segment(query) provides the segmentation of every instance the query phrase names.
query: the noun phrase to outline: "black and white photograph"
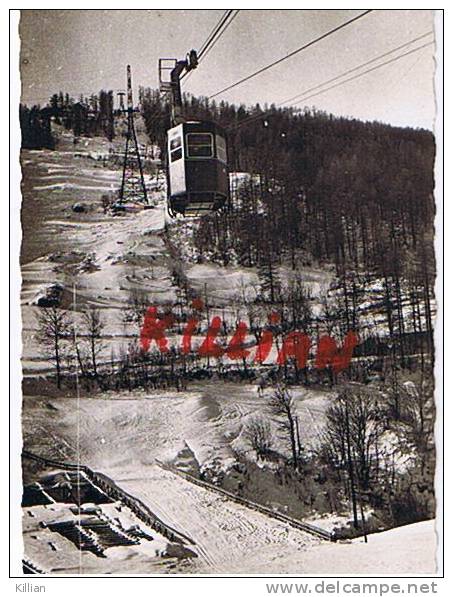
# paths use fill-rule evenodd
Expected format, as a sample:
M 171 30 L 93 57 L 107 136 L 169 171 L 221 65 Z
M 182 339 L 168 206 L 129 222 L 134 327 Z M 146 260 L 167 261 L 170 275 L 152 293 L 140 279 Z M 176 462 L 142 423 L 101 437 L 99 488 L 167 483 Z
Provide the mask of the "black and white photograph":
M 10 207 L 20 223 L 17 265 L 21 378 L 10 402 L 19 414 L 21 441 L 9 441 L 19 457 L 11 472 L 21 478 L 21 532 L 10 539 L 23 545 L 20 565 L 25 581 L 36 584 L 38 576 L 339 576 L 433 576 L 441 574 L 442 412 L 441 246 L 442 204 L 439 177 L 439 83 L 442 79 L 443 10 L 423 9 L 315 9 L 302 7 L 293 9 L 33 9 L 14 10 L 20 101 L 10 107 L 20 136 L 19 187 Z M 286 592 L 280 585 L 266 592 Z

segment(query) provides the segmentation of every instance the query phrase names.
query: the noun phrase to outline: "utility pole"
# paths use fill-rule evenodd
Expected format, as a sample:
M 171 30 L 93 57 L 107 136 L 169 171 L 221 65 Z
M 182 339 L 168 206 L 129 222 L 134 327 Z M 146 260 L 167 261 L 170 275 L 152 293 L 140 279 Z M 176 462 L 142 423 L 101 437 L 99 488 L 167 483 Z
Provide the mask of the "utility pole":
M 119 199 L 118 204 L 122 204 L 129 200 L 136 203 L 142 203 L 148 206 L 148 199 L 144 180 L 142 162 L 134 122 L 134 114 L 132 88 L 131 69 L 130 64 L 127 67 L 127 111 L 128 126 L 126 140 L 126 145 L 124 154 L 123 171 Z M 120 100 L 122 101 L 122 95 Z

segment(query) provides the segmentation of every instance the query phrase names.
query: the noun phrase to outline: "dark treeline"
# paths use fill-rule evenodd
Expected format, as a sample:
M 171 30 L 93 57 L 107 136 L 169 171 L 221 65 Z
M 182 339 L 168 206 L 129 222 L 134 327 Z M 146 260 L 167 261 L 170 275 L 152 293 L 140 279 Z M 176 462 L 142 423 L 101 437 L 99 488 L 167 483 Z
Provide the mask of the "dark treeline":
M 80 96 L 78 101 L 61 91 L 52 95 L 45 107 L 35 106 L 29 108 L 24 105 L 20 105 L 20 120 L 22 135 L 22 147 L 27 149 L 54 148 L 56 143 L 51 131 L 51 121 L 63 126 L 67 130 L 73 132 L 75 138 L 82 136 L 105 136 L 110 142 L 114 137 L 114 105 L 113 92 L 101 90 L 98 94 L 93 94 L 89 97 Z
M 42 114 L 40 109 L 37 105 L 30 108 L 21 104 L 19 110 L 19 114 L 22 140 L 21 145 L 23 149 L 40 149 L 45 148 L 50 149 L 54 149 L 55 145 L 55 140 L 52 135 L 50 118 Z
M 238 188 L 228 214 L 221 214 L 222 226 L 217 226 L 215 217 L 205 218 L 199 232 L 207 249 L 216 248 L 227 259 L 232 251 L 243 264 L 253 266 L 271 260 L 275 263 L 289 258 L 293 265 L 304 256 L 319 263 L 334 263 L 338 270 L 378 269 L 381 275 L 393 273 L 404 262 L 410 267 L 422 260 L 431 271 L 433 264 L 433 166 L 435 149 L 433 136 L 429 131 L 398 128 L 374 122 L 365 123 L 352 119 L 334 117 L 322 112 L 307 110 L 297 114 L 291 109 L 261 109 L 259 105 L 251 109 L 184 96 L 186 118 L 212 119 L 229 129 L 229 163 L 231 172 L 246 172 L 255 175 L 246 180 L 233 176 L 232 184 Z M 169 122 L 169 108 L 156 91 L 140 89 L 140 100 L 148 132 L 152 142 L 163 145 Z M 234 126 L 250 117 L 255 117 L 238 129 Z

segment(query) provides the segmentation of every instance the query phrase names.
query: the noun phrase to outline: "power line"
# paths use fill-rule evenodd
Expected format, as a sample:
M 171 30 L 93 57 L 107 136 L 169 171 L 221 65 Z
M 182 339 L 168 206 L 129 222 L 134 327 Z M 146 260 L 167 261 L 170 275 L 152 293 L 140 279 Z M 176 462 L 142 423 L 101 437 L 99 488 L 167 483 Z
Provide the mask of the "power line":
M 428 32 L 374 58 L 342 73 L 320 84 L 310 88 L 300 93 L 277 104 L 276 107 L 279 108 L 285 104 L 299 98 L 301 99 L 295 104 L 305 101 L 367 74 L 424 48 L 435 43 L 432 41 L 429 42 L 397 56 L 385 62 L 379 64 L 373 67 L 328 87 L 316 93 L 306 96 L 313 91 L 340 79 L 349 74 L 387 56 L 392 53 L 426 37 L 432 33 Z M 228 128 L 235 129 L 264 117 L 274 110 L 269 110 L 259 114 L 253 115 Z
M 369 9 L 323 34 L 317 38 L 307 43 L 283 57 L 256 71 L 219 91 L 207 97 L 207 99 L 211 99 L 249 80 L 299 53 L 324 39 L 372 12 L 372 9 Z

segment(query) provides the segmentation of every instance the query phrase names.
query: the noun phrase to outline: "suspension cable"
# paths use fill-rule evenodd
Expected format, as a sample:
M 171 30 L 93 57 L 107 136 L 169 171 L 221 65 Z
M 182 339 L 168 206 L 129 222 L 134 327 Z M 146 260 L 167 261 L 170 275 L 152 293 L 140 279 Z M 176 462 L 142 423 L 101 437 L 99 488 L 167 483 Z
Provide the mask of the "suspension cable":
M 371 13 L 374 9 L 369 9 L 332 29 L 313 40 L 307 43 L 286 55 L 258 70 L 217 92 L 207 97 L 207 99 L 211 99 L 247 81 L 290 58 L 304 50 L 314 45 L 324 39 L 356 21 Z
M 198 55 L 198 59 L 201 59 L 208 48 L 223 25 L 232 13 L 234 11 L 230 9 L 225 11 L 220 20 L 211 32 L 200 49 Z
M 198 55 L 198 63 L 199 65 L 202 61 L 211 50 L 220 38 L 226 31 L 239 13 L 239 9 L 233 14 L 234 10 L 225 11 L 225 13 L 213 31 L 208 37 L 208 38 L 204 43 Z M 193 74 L 194 70 L 182 74 L 181 81 L 187 77 L 186 82 L 191 75 Z
M 238 8 L 236 11 L 231 17 L 217 37 L 210 46 L 211 47 L 206 48 L 204 52 L 199 56 L 199 62 L 204 59 L 220 38 L 226 31 L 230 26 L 233 21 L 237 16 L 240 11 Z M 231 13 L 234 11 L 230 11 Z
M 342 78 L 347 75 L 373 63 L 403 48 L 432 34 L 432 32 L 428 32 L 407 42 L 372 59 L 354 67 L 332 78 L 282 101 L 275 106 L 280 109 L 285 104 L 297 99 L 299 100 L 296 104 L 321 94 L 367 74 L 391 63 L 399 60 L 404 57 L 420 50 L 434 43 L 434 41 L 429 42 L 404 53 L 394 57 L 388 61 L 384 62 L 328 87 L 312 94 L 311 92 L 319 89 Z M 252 115 L 234 125 L 226 128 L 230 129 L 236 129 L 272 113 L 274 109 L 255 115 Z

